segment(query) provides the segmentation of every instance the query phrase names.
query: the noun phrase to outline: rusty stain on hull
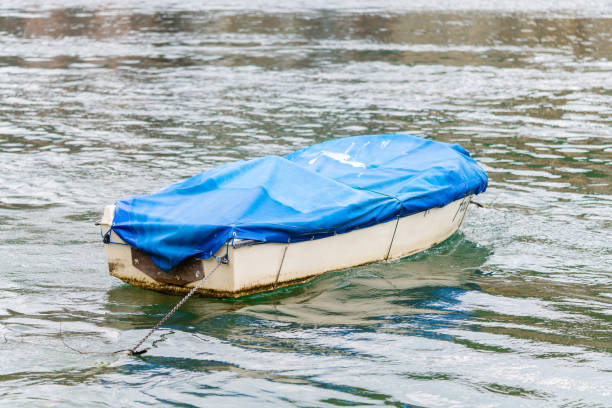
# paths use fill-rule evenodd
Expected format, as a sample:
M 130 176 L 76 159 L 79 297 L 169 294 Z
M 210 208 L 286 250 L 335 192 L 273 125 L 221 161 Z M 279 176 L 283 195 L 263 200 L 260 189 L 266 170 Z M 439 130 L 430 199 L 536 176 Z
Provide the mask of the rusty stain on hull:
M 137 248 L 130 247 L 131 251 L 132 265 L 139 270 L 158 282 L 166 283 L 176 285 L 182 285 L 202 279 L 204 275 L 202 263 L 200 260 L 193 258 L 188 258 L 166 273 L 154 264 L 149 254 Z

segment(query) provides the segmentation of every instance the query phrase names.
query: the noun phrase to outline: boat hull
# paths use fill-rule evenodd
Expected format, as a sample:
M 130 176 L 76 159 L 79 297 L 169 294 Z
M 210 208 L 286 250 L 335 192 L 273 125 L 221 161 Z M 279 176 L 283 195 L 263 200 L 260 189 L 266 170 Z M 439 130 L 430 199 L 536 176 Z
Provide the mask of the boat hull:
M 466 197 L 438 208 L 431 209 L 374 226 L 315 240 L 287 244 L 240 242 L 236 244 L 222 247 L 215 255 L 219 257 L 227 255 L 228 263 L 223 265 L 197 290 L 199 295 L 213 297 L 238 297 L 303 282 L 324 273 L 378 261 L 398 259 L 425 250 L 442 242 L 450 236 L 459 228 L 467 210 L 471 197 Z M 195 259 L 166 273 L 154 266 L 149 258 L 123 242 L 116 234 L 111 233 L 110 242 L 104 245 L 110 274 L 134 286 L 171 294 L 185 294 L 217 265 L 215 257 L 204 260 Z M 101 224 L 102 232 L 106 233 L 110 227 L 114 214 L 114 206 L 107 206 Z

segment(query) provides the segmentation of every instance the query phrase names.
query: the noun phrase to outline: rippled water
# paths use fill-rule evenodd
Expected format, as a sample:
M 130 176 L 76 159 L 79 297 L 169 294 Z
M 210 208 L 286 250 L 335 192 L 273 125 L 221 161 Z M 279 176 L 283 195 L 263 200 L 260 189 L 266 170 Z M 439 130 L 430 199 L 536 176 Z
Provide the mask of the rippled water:
M 612 2 L 603 1 L 525 1 L 338 1 L 326 2 L 234 1 L 203 5 L 199 2 L 127 1 L 26 1 L 0 4 L 0 378 L 0 406 L 134 406 L 163 404 L 181 406 L 304 406 L 373 405 L 446 407 L 459 406 L 612 406 Z M 224 162 L 270 154 L 284 154 L 316 142 L 347 135 L 401 131 L 464 145 L 490 174 L 490 189 L 478 199 L 488 207 L 471 209 L 460 231 L 435 249 L 396 262 L 375 264 L 329 274 L 303 285 L 234 300 L 193 299 L 154 337 L 153 348 L 142 358 L 113 355 L 78 355 L 63 346 L 58 333 L 61 320 L 66 343 L 85 351 L 109 351 L 132 346 L 179 298 L 129 287 L 108 275 L 98 229 L 94 225 L 104 205 L 124 196 L 149 192 Z

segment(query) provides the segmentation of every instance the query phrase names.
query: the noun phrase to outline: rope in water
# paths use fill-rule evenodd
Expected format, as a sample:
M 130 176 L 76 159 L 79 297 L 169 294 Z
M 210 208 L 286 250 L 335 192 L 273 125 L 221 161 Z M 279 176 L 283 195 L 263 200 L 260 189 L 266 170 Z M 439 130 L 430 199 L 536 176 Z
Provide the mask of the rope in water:
M 138 349 L 156 330 L 178 310 L 201 286 L 212 276 L 217 269 L 221 266 L 222 262 L 218 262 L 216 266 L 212 269 L 210 273 L 207 275 L 194 286 L 189 293 L 170 310 L 133 348 L 127 350 L 130 355 L 138 355 L 143 354 L 149 349 L 144 349 L 139 351 Z
M 92 352 L 82 351 L 68 345 L 64 340 L 61 327 L 61 320 L 60 323 L 59 335 L 64 346 L 80 354 L 115 354 L 123 352 L 127 353 L 129 355 L 140 355 L 146 353 L 148 349 L 137 350 L 164 322 L 165 322 L 201 287 L 217 270 L 224 263 L 221 259 L 214 268 L 189 291 L 166 315 L 131 349 L 124 349 L 111 352 Z

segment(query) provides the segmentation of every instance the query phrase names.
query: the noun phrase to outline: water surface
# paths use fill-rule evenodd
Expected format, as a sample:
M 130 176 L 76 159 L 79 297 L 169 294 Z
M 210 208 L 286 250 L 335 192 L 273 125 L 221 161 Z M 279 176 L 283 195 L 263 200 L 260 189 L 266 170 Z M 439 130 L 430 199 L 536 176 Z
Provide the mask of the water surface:
M 0 5 L 0 388 L 0 406 L 205 406 L 318 406 L 373 405 L 445 407 L 464 406 L 612 406 L 612 3 L 608 1 L 512 2 L 405 2 L 360 0 L 323 2 L 235 1 L 203 5 L 199 2 L 29 1 Z M 60 320 L 67 344 L 85 351 L 111 351 L 131 346 L 177 302 L 178 298 L 130 287 L 108 275 L 98 229 L 94 225 L 105 205 L 125 196 L 149 192 L 225 162 L 288 152 L 335 137 L 388 132 L 405 132 L 465 146 L 490 174 L 489 191 L 478 198 L 487 208 L 471 208 L 460 231 L 436 248 L 396 262 L 374 264 L 329 274 L 302 285 L 234 300 L 193 299 L 154 337 L 151 351 L 141 358 L 112 355 L 79 355 L 64 347 L 59 336 Z

